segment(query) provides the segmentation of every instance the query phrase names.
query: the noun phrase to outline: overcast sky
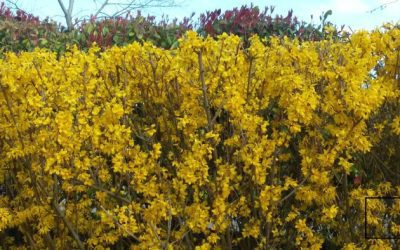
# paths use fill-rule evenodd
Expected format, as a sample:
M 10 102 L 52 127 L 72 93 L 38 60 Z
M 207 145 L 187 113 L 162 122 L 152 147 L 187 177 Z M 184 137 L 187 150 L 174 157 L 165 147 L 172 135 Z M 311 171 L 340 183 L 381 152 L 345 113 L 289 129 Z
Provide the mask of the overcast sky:
M 314 23 L 318 23 L 321 13 L 330 9 L 333 11 L 333 15 L 328 19 L 335 24 L 340 25 L 344 24 L 351 27 L 352 30 L 363 29 L 372 29 L 386 22 L 398 22 L 400 19 L 400 0 L 390 0 L 304 0 L 300 1 L 280 0 L 256 0 L 250 1 L 228 0 L 178 0 L 181 7 L 142 10 L 143 13 L 149 13 L 156 16 L 160 16 L 164 14 L 168 15 L 171 19 L 175 17 L 179 19 L 190 15 L 193 11 L 197 14 L 203 13 L 208 10 L 220 9 L 225 10 L 240 6 L 245 4 L 249 5 L 252 3 L 262 8 L 266 6 L 276 6 L 274 14 L 287 14 L 288 9 L 293 9 L 294 15 L 307 22 L 311 22 L 311 15 L 314 15 Z M 19 0 L 17 5 L 29 12 L 44 18 L 48 16 L 60 22 L 64 22 L 62 17 L 62 13 L 57 0 Z M 99 6 L 103 0 L 75 0 L 74 16 L 79 17 L 95 12 L 96 7 L 95 2 Z M 384 4 L 387 4 L 387 8 L 379 9 L 371 13 L 370 11 Z M 67 4 L 68 0 L 62 0 Z

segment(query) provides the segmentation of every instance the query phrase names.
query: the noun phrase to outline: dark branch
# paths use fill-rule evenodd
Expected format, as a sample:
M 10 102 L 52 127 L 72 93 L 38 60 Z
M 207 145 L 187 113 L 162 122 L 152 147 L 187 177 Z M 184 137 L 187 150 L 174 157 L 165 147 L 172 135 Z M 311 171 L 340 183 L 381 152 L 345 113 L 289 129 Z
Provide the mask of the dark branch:
M 392 0 L 392 1 L 385 3 L 371 10 L 367 11 L 368 13 L 372 13 L 378 10 L 382 10 L 389 6 L 390 5 L 395 3 L 399 1 L 400 0 Z

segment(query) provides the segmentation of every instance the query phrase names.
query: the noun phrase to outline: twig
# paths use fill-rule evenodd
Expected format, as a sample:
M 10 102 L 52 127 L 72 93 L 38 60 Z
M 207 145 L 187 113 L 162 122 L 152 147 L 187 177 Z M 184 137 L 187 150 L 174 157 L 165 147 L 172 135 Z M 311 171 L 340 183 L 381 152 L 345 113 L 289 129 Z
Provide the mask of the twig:
M 199 52 L 198 53 L 199 73 L 199 77 L 201 84 L 203 96 L 203 106 L 205 110 L 207 118 L 208 124 L 208 130 L 209 132 L 212 128 L 212 121 L 209 102 L 207 94 L 207 87 L 205 82 L 204 71 L 205 71 L 204 68 L 202 56 L 202 51 L 201 51 Z
M 382 4 L 379 6 L 371 10 L 367 11 L 367 13 L 372 13 L 378 10 L 382 10 L 386 8 L 388 5 L 393 4 L 399 1 L 400 0 L 395 0 Z
M 18 5 L 18 1 L 5 0 L 7 1 L 5 2 L 13 6 L 12 8 L 17 10 L 21 10 L 25 12 L 25 11 L 21 9 Z
M 11 103 L 7 94 L 1 83 L 0 84 L 0 88 L 6 101 L 7 106 L 9 110 L 11 118 L 13 122 L 17 132 L 18 138 L 21 144 L 23 150 L 25 147 L 21 132 L 20 131 L 18 128 L 18 126 L 17 122 L 15 118 L 15 115 L 12 108 Z
M 117 224 L 117 226 L 127 233 L 127 234 L 137 241 L 140 242 L 139 238 L 138 238 L 130 232 L 119 223 L 118 220 L 115 219 L 100 203 L 100 207 L 106 214 L 108 216 Z
M 101 6 L 94 15 L 95 18 L 97 18 L 97 17 L 101 12 L 102 14 L 102 10 L 108 5 L 109 1 L 107 0 L 105 0 Z
M 278 203 L 281 204 L 287 199 L 291 197 L 291 196 L 295 194 L 295 193 L 300 187 L 304 185 L 304 184 L 311 175 L 311 170 L 308 175 L 299 183 L 299 185 L 294 188 L 293 189 L 291 192 L 281 199 Z
M 250 87 L 252 79 L 252 74 L 253 62 L 254 58 L 252 56 L 250 59 L 250 63 L 248 73 L 247 82 L 246 99 L 246 104 L 249 100 L 250 94 Z
M 96 189 L 100 191 L 104 192 L 115 199 L 126 203 L 129 204 L 131 203 L 131 201 L 112 192 L 100 186 L 96 185 L 87 185 L 88 187 Z M 77 183 L 81 184 L 82 185 L 86 185 L 78 180 Z
M 56 201 L 53 201 L 53 207 L 58 215 L 62 219 L 64 223 L 67 227 L 70 232 L 78 245 L 79 249 L 85 249 L 84 245 L 80 239 L 78 234 L 73 227 L 73 226 L 70 222 L 70 221 L 65 218 L 65 216 L 56 203 Z

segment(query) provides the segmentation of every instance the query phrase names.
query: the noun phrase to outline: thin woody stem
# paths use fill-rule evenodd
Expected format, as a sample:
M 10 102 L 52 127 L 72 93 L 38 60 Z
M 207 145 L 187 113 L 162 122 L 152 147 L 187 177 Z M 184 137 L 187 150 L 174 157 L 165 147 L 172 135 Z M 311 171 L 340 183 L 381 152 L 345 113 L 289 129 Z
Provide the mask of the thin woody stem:
M 198 52 L 199 74 L 199 77 L 202 89 L 203 97 L 203 106 L 205 110 L 207 118 L 208 126 L 208 131 L 212 130 L 213 127 L 211 115 L 210 106 L 207 94 L 207 87 L 205 81 L 204 73 L 205 73 L 202 55 L 202 51 Z
M 66 226 L 72 235 L 74 239 L 78 245 L 79 249 L 85 249 L 84 245 L 80 239 L 78 234 L 71 223 L 65 216 L 58 206 L 54 200 L 53 203 L 53 207 L 58 215 L 63 221 Z

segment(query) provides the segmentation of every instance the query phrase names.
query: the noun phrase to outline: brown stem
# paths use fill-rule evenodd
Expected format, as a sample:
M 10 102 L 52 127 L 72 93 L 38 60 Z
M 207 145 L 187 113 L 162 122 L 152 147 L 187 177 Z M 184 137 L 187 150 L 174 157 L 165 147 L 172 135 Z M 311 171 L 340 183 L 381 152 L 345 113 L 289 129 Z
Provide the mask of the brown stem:
M 32 230 L 29 224 L 25 222 L 24 222 L 21 227 L 25 233 L 26 237 L 27 237 L 30 244 L 33 249 L 38 249 L 36 245 L 34 239 L 33 241 Z
M 282 204 L 285 200 L 289 198 L 296 193 L 296 192 L 300 187 L 304 185 L 304 184 L 311 175 L 311 170 L 308 175 L 294 188 L 293 189 L 293 190 L 279 201 L 279 204 Z
M 1 83 L 0 86 L 0 87 L 7 104 L 7 106 L 8 108 L 12 119 L 18 135 L 18 137 L 22 147 L 23 148 L 25 147 L 24 144 L 22 136 L 18 128 L 17 123 L 15 118 L 14 113 L 12 109 L 11 103 L 5 90 Z
M 45 102 L 46 100 L 46 96 L 44 91 L 39 91 L 39 90 L 35 84 L 33 80 L 32 79 L 31 83 L 34 87 L 39 95 L 42 97 L 42 101 Z M 42 83 L 43 85 L 45 81 L 44 80 L 42 76 L 38 66 L 36 62 L 33 62 L 33 64 L 38 75 Z
M 55 246 L 54 242 L 49 233 L 48 232 L 45 236 L 46 240 L 46 244 L 47 244 L 49 249 L 54 250 L 56 250 L 56 246 Z
M 53 207 L 59 217 L 61 218 L 71 234 L 78 245 L 79 249 L 85 249 L 84 245 L 80 239 L 78 234 L 71 223 L 65 216 L 58 206 L 59 205 L 55 202 L 57 201 L 53 201 Z
M 110 196 L 115 199 L 126 203 L 129 204 L 131 203 L 131 201 L 116 194 L 102 187 L 95 185 L 91 185 L 90 187 L 101 191 L 106 193 Z
M 250 95 L 250 87 L 252 79 L 252 74 L 253 62 L 253 58 L 250 58 L 250 63 L 248 73 L 247 82 L 246 99 L 246 103 L 248 102 Z
M 351 217 L 350 212 L 349 201 L 349 197 L 348 180 L 346 174 L 346 172 L 344 172 L 345 177 L 343 179 L 344 193 L 345 197 L 344 198 L 345 206 L 346 220 L 348 228 L 348 230 L 350 233 L 350 235 L 346 234 L 348 239 L 347 238 L 347 242 L 352 242 L 350 241 L 354 240 L 353 223 L 351 223 L 350 219 Z
M 113 220 L 115 224 L 131 237 L 137 241 L 140 242 L 139 238 L 138 238 L 120 224 L 119 221 L 114 218 L 100 203 L 100 208 L 105 212 L 107 216 Z M 158 238 L 158 235 L 157 236 Z
M 400 51 L 398 47 L 397 51 L 396 64 L 395 68 L 395 72 L 394 79 L 397 79 L 398 86 L 400 89 L 400 83 L 399 68 L 400 55 Z
M 199 78 L 201 83 L 203 96 L 203 106 L 205 110 L 207 118 L 208 124 L 207 129 L 208 127 L 207 131 L 211 131 L 213 126 L 212 125 L 212 121 L 210 107 L 208 98 L 207 93 L 207 87 L 205 81 L 204 73 L 205 73 L 203 61 L 202 56 L 202 51 L 201 51 L 199 52 L 198 53 L 199 73 Z

